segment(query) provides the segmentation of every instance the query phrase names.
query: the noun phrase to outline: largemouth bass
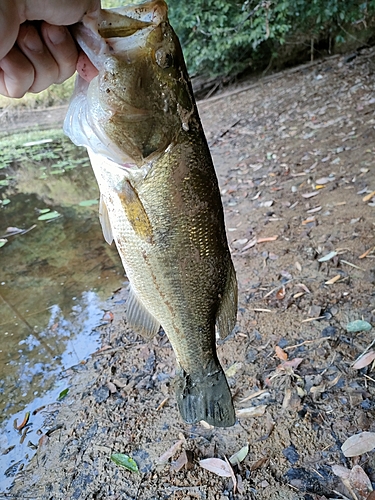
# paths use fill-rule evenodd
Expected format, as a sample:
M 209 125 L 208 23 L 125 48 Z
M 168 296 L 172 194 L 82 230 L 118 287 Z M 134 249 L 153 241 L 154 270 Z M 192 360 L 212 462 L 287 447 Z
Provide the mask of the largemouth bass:
M 88 84 L 79 78 L 64 126 L 65 131 L 75 144 L 87 147 L 101 195 L 99 213 L 105 239 L 109 243 L 115 241 L 131 286 L 127 307 L 128 324 L 147 338 L 154 336 L 162 326 L 172 345 L 177 361 L 175 383 L 178 408 L 185 423 L 193 423 L 203 420 L 215 426 L 232 426 L 235 422 L 235 414 L 229 387 L 216 353 L 215 327 L 222 338 L 232 331 L 236 321 L 237 301 L 237 282 L 226 238 L 222 205 L 215 171 L 197 110 L 179 42 L 168 21 L 166 3 L 162 0 L 154 0 L 139 5 L 110 10 L 104 10 L 85 16 L 74 32 L 78 42 L 100 73 Z

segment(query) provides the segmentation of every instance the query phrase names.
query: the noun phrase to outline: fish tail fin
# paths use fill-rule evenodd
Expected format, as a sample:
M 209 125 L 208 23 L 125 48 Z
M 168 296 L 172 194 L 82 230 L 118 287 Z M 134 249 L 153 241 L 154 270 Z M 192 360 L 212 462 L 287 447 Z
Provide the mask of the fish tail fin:
M 182 418 L 186 423 L 193 424 L 203 420 L 209 424 L 218 427 L 228 427 L 234 425 L 236 420 L 234 407 L 231 394 L 226 377 L 220 365 L 217 361 L 212 367 L 213 363 L 198 375 L 189 375 L 182 370 L 177 373 L 175 386 L 177 403 Z

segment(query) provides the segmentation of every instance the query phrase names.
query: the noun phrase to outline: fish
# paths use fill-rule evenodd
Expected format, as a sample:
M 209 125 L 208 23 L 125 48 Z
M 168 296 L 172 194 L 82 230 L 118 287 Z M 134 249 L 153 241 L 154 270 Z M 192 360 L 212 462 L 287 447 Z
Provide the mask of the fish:
M 76 145 L 86 146 L 100 191 L 99 215 L 105 240 L 109 243 L 115 242 L 130 284 L 126 313 L 128 324 L 146 339 L 151 339 L 162 328 L 168 337 L 176 357 L 175 388 L 177 405 L 182 419 L 190 425 L 203 420 L 216 428 L 233 426 L 236 420 L 231 391 L 216 352 L 216 338 L 226 338 L 235 327 L 237 311 L 237 279 L 227 240 L 219 185 L 197 108 L 179 40 L 168 20 L 167 6 L 164 0 L 151 0 L 142 4 L 98 11 L 87 15 L 71 30 L 77 42 L 97 69 L 99 74 L 89 83 L 78 76 L 76 86 L 64 124 L 64 131 Z

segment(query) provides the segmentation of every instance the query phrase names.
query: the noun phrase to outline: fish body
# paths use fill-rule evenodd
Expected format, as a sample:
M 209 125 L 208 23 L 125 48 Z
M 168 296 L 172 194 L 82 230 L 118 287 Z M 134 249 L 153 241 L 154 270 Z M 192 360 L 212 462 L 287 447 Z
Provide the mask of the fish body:
M 203 420 L 215 426 L 232 426 L 236 421 L 230 390 L 217 356 L 215 326 L 221 338 L 229 334 L 235 325 L 237 306 L 237 283 L 226 237 L 220 192 L 211 157 L 200 121 L 178 40 L 168 22 L 166 4 L 161 0 L 155 0 L 139 5 L 104 11 L 85 17 L 74 33 L 78 41 L 100 73 L 89 85 L 79 80 L 64 126 L 66 132 L 76 144 L 86 146 L 101 193 L 100 216 L 105 238 L 109 243 L 115 241 L 131 286 L 127 309 L 128 324 L 148 339 L 156 334 L 161 325 L 168 337 L 175 353 L 177 364 L 175 385 L 177 402 L 181 416 L 188 424 Z

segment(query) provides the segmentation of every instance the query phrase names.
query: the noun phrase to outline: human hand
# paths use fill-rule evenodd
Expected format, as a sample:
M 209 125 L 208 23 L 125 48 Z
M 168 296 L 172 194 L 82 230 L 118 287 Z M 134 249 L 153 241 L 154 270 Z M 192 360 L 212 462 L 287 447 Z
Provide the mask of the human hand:
M 27 92 L 37 93 L 47 88 L 53 83 L 60 83 L 72 76 L 76 69 L 78 58 L 81 76 L 91 79 L 97 72 L 85 55 L 79 55 L 77 47 L 67 27 L 81 19 L 85 12 L 90 12 L 100 7 L 100 0 L 0 0 L 0 94 L 10 97 L 21 97 Z M 86 74 L 81 74 L 84 66 Z

